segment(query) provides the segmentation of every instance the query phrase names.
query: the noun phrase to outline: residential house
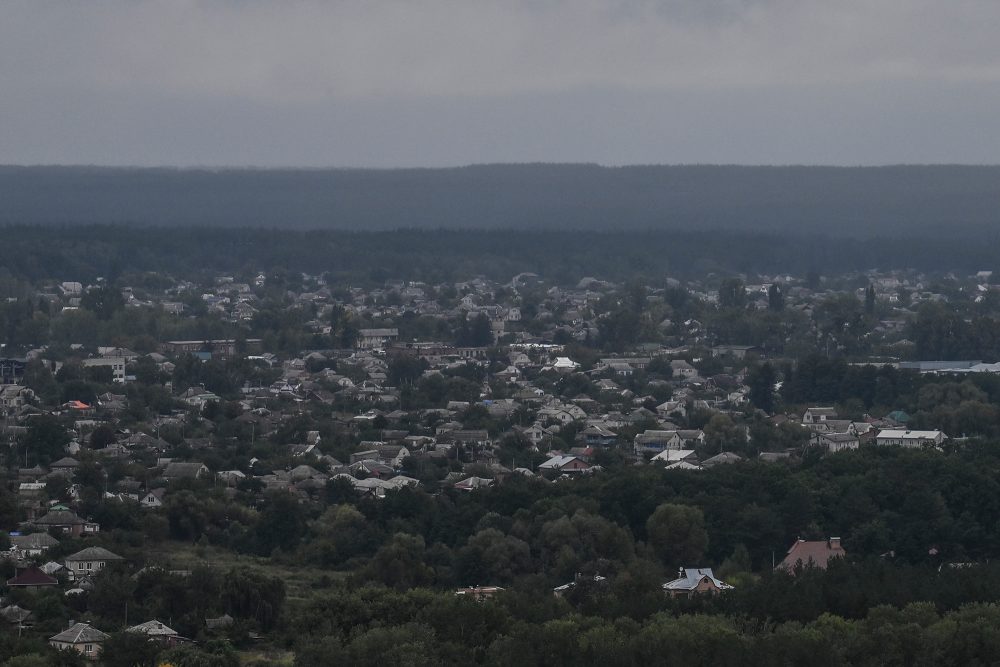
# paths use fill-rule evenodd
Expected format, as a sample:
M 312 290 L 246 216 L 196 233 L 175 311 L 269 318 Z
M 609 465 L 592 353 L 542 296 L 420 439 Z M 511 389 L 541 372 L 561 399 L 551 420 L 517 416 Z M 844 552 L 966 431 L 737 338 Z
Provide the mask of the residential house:
M 71 478 L 79 467 L 80 465 L 79 461 L 71 457 L 64 457 L 50 464 L 51 471 L 53 475 L 61 476 Z
M 67 629 L 49 638 L 49 645 L 59 650 L 74 650 L 89 659 L 96 660 L 100 655 L 104 643 L 110 636 L 86 623 L 75 623 Z
M 763 348 L 757 346 L 735 345 L 718 345 L 712 347 L 712 357 L 731 357 L 739 360 L 743 360 L 753 356 L 762 357 L 764 353 Z
M 812 565 L 821 569 L 826 569 L 831 559 L 846 556 L 846 552 L 841 545 L 839 537 L 831 537 L 827 540 L 810 541 L 799 539 L 790 547 L 784 559 L 775 568 L 782 569 L 792 572 L 798 567 Z
M 889 446 L 893 445 L 907 447 L 920 447 L 926 445 L 941 445 L 947 437 L 944 433 L 938 430 L 926 430 L 922 431 L 914 430 L 890 429 L 884 429 L 877 434 L 876 439 L 876 444 L 884 446 Z
M 488 487 L 493 485 L 494 480 L 490 479 L 472 476 L 454 483 L 453 488 L 464 491 L 471 491 L 480 488 Z
M 683 442 L 676 430 L 660 430 L 648 429 L 642 433 L 637 434 L 634 439 L 634 448 L 636 456 L 640 456 L 644 453 L 649 452 L 659 452 L 669 449 L 682 449 Z
M 672 401 L 667 401 L 657 406 L 657 416 L 661 419 L 671 419 L 675 412 L 683 416 L 687 415 L 685 402 L 670 400 Z
M 165 468 L 162 475 L 165 480 L 170 481 L 182 479 L 197 479 L 209 474 L 209 469 L 204 464 L 197 462 L 171 462 Z
M 697 594 L 706 594 L 717 595 L 723 591 L 734 588 L 715 577 L 711 568 L 681 568 L 676 579 L 666 583 L 662 587 L 665 593 L 672 597 L 690 597 Z
M 606 446 L 613 445 L 617 439 L 617 434 L 613 431 L 598 423 L 591 423 L 579 434 L 588 446 Z
M 11 588 L 16 588 L 35 589 L 56 586 L 59 580 L 47 574 L 38 567 L 33 566 L 24 569 L 19 572 L 13 577 L 7 580 L 7 586 Z
M 152 509 L 163 507 L 163 500 L 166 489 L 162 488 L 158 488 L 150 491 L 140 498 L 140 505 L 145 508 Z
M 126 369 L 127 361 L 125 357 L 100 357 L 98 358 L 90 358 L 82 360 L 82 365 L 87 368 L 109 368 L 111 372 L 112 382 L 122 384 L 126 382 Z
M 75 536 L 99 532 L 100 528 L 98 524 L 84 520 L 71 510 L 53 507 L 48 513 L 34 520 L 35 525 L 45 530 L 55 529 L 63 533 Z
M 169 627 L 157 620 L 151 620 L 144 623 L 126 628 L 127 632 L 145 635 L 148 638 L 168 646 L 174 646 L 182 640 L 178 632 Z
M 567 357 L 557 357 L 554 363 L 552 363 L 551 367 L 558 372 L 565 373 L 574 371 L 580 367 L 579 363 L 574 361 Z
M 670 361 L 670 367 L 672 370 L 672 378 L 680 380 L 687 380 L 698 376 L 698 370 L 688 362 L 682 359 Z
M 47 533 L 41 532 L 24 535 L 10 535 L 9 539 L 11 544 L 10 552 L 18 556 L 34 558 L 42 554 L 51 547 L 58 546 L 59 542 L 53 537 Z
M 683 462 L 692 467 L 700 468 L 699 460 L 694 450 L 684 449 L 667 449 L 659 453 L 652 457 L 651 463 L 660 463 L 672 468 L 674 464 Z M 680 468 L 685 468 L 688 466 L 680 466 Z
M 844 450 L 857 449 L 860 445 L 860 440 L 857 435 L 849 433 L 825 432 L 819 432 L 813 434 L 810 439 L 810 444 L 825 448 L 831 453 Z
M 838 416 L 835 408 L 829 407 L 810 407 L 805 412 L 802 419 L 802 424 L 808 427 L 820 424 L 830 419 L 832 420 L 837 419 Z
M 89 547 L 65 557 L 64 564 L 75 579 L 98 572 L 103 569 L 109 564 L 123 562 L 124 558 L 102 547 Z
M 375 329 L 360 329 L 355 345 L 359 349 L 364 350 L 385 348 L 389 344 L 398 340 L 399 333 L 397 328 L 379 328 Z
M 566 473 L 580 473 L 590 469 L 590 465 L 579 457 L 570 455 L 556 455 L 538 466 L 539 470 L 554 471 Z
M 709 458 L 702 462 L 702 466 L 706 468 L 710 468 L 718 465 L 736 463 L 744 460 L 742 456 L 731 452 L 723 452 L 710 458 Z
M 8 385 L 0 385 L 0 407 L 7 412 L 13 412 L 33 402 L 35 398 L 35 393 L 29 388 L 21 385 L 12 384 Z

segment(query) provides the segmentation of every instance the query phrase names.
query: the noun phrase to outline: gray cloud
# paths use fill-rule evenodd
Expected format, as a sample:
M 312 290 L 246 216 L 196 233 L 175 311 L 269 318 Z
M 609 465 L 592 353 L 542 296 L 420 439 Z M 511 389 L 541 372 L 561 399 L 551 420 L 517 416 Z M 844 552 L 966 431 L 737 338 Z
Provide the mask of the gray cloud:
M 532 160 L 631 162 L 859 163 L 999 161 L 1000 4 L 992 0 L 837 0 L 579 0 L 288 2 L 194 0 L 62 2 L 8 0 L 0 10 L 0 162 L 59 162 L 116 164 L 400 165 Z

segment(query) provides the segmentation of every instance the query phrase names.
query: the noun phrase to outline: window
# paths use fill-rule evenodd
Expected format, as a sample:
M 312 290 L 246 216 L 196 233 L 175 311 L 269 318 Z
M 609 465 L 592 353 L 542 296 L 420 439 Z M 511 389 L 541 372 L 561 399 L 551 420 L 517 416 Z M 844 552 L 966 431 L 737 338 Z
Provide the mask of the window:
M 87 562 L 86 564 L 86 568 L 87 570 L 91 570 L 93 565 L 91 562 Z
M 93 645 L 91 644 L 85 644 L 84 649 L 86 653 L 92 653 L 93 651 Z

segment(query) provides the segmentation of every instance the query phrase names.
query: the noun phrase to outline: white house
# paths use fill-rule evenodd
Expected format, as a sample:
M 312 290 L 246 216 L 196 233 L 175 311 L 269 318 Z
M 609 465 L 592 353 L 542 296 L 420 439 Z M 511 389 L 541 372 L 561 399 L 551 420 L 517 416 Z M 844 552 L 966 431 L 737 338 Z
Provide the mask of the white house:
M 938 430 L 929 430 L 923 431 L 895 429 L 886 429 L 879 432 L 876 438 L 877 445 L 894 445 L 906 447 L 917 447 L 925 445 L 940 445 L 947 437 L 944 433 Z

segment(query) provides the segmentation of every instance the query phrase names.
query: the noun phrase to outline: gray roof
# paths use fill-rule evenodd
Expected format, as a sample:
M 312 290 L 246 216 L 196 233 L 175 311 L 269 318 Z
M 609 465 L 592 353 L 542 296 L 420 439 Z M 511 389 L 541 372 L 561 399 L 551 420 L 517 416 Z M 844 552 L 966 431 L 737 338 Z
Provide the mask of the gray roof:
M 139 633 L 154 637 L 174 637 L 178 635 L 176 631 L 157 620 L 151 620 L 138 625 L 132 626 L 127 629 L 128 632 Z
M 732 463 L 742 461 L 743 457 L 731 452 L 724 452 L 709 458 L 702 462 L 703 467 L 710 467 L 714 465 Z
M 59 541 L 47 533 L 38 532 L 27 535 L 12 535 L 9 537 L 11 544 L 22 550 L 46 548 L 58 545 Z
M 698 569 L 690 568 L 684 568 L 681 572 L 680 577 L 663 585 L 664 590 L 690 591 L 695 589 L 701 581 L 707 578 L 711 581 L 716 588 L 723 589 L 733 588 L 715 577 L 711 568 L 702 568 Z
M 205 464 L 194 462 L 175 462 L 167 465 L 163 473 L 163 478 L 195 478 L 200 474 Z
M 118 561 L 125 559 L 102 547 L 88 547 L 65 558 L 66 562 L 73 561 Z
M 109 635 L 85 623 L 75 623 L 73 626 L 54 636 L 50 637 L 50 641 L 74 644 L 87 643 L 99 643 L 108 639 Z
M 42 526 L 79 525 L 87 523 L 74 512 L 67 510 L 56 510 L 49 512 L 43 516 L 35 519 L 33 523 Z
M 1 609 L 0 610 L 0 617 L 11 623 L 21 623 L 31 616 L 31 611 L 22 608 L 16 605 L 10 605 Z

